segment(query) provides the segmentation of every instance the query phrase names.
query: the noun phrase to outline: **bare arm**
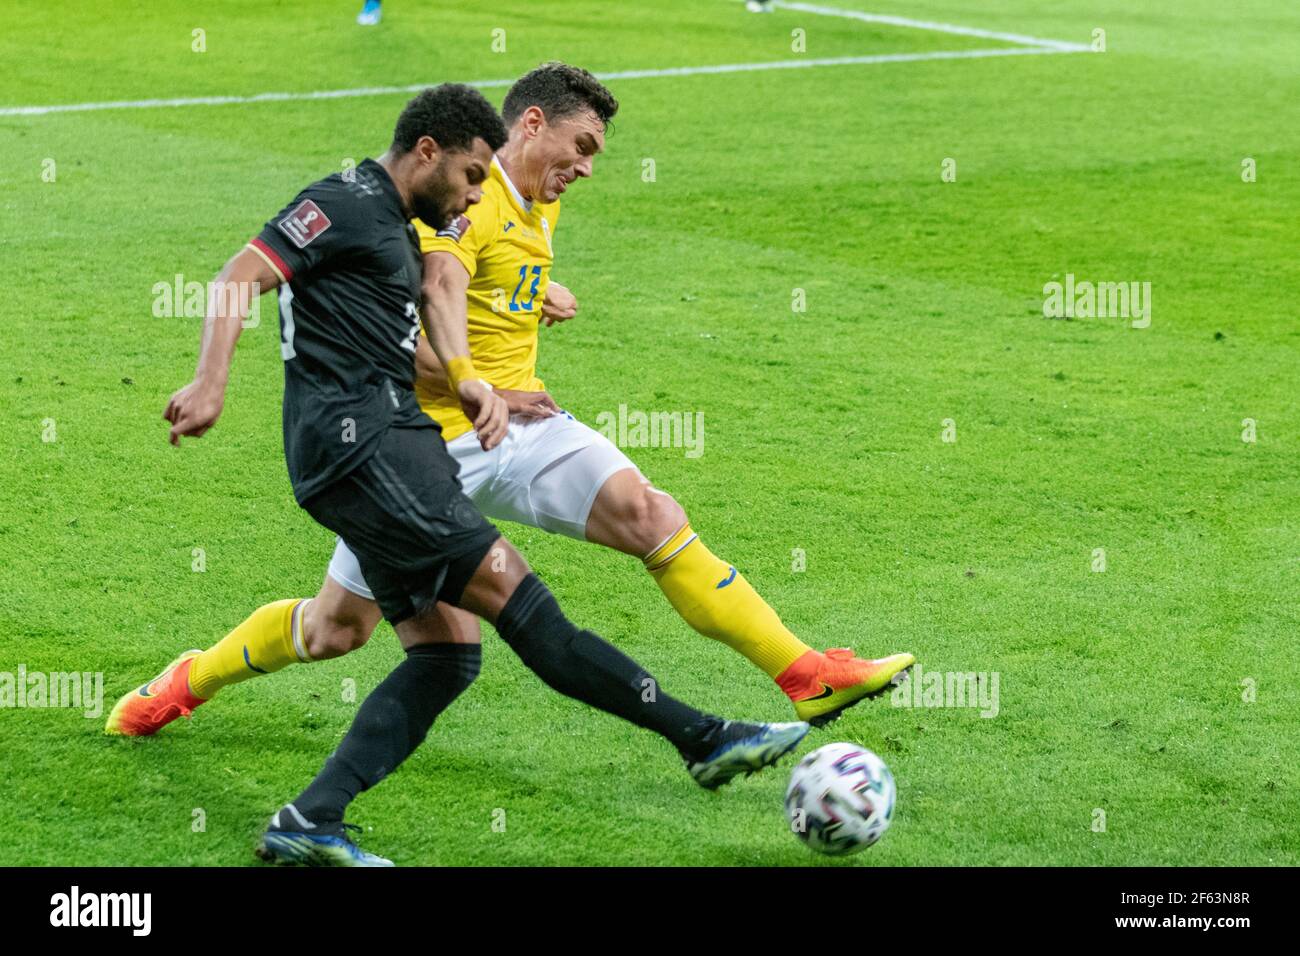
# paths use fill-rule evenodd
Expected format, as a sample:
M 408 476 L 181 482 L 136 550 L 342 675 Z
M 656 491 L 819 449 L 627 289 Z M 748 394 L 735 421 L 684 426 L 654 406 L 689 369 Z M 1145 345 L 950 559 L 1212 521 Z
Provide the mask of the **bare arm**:
M 442 392 L 450 390 L 449 380 L 445 369 L 429 344 L 426 337 L 422 337 L 417 341 L 416 358 L 416 370 L 418 383 L 424 388 L 433 392 Z
M 234 350 L 250 307 L 256 296 L 279 286 L 279 277 L 264 259 L 246 246 L 228 261 L 210 287 L 197 367 L 193 381 L 172 395 L 163 414 L 164 419 L 172 423 L 168 441 L 177 446 L 182 436 L 201 437 L 215 423 L 223 408 L 225 391 Z
M 470 278 L 465 267 L 449 253 L 434 252 L 424 255 L 424 277 L 423 281 L 424 303 L 422 318 L 427 339 L 443 369 L 454 358 L 469 358 L 467 306 L 467 295 Z
M 433 252 L 424 255 L 424 302 L 421 317 L 427 339 L 442 371 L 471 421 L 485 451 L 495 447 L 505 435 L 508 425 L 509 411 L 505 401 L 493 392 L 491 386 L 474 373 L 468 344 L 467 295 L 470 277 L 464 266 L 453 255 L 443 252 Z M 417 347 L 417 376 L 430 364 L 427 354 L 422 364 Z

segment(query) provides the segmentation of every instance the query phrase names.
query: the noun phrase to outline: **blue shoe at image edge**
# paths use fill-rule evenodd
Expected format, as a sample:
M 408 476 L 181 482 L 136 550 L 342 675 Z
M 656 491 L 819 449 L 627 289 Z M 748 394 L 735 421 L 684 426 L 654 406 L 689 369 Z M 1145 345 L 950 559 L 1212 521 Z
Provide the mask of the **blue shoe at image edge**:
M 277 864 L 334 867 L 390 867 L 394 865 L 390 860 L 365 851 L 358 847 L 348 835 L 348 831 L 360 832 L 360 827 L 347 823 L 325 824 L 312 824 L 291 803 L 279 810 L 273 816 L 255 852 L 260 859 Z
M 792 751 L 810 730 L 810 724 L 802 722 L 755 724 L 726 721 L 718 731 L 723 740 L 707 757 L 700 761 L 688 762 L 687 768 L 693 778 L 705 789 L 715 789 L 742 774 L 749 775 L 775 763 L 782 756 Z

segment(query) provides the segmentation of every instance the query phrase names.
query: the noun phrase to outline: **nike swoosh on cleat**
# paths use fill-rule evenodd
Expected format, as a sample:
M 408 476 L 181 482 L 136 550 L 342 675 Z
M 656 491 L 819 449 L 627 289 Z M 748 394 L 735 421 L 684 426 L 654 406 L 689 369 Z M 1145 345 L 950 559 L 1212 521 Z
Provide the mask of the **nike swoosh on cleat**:
M 805 698 L 804 701 L 817 700 L 828 698 L 834 694 L 835 690 L 829 685 L 822 683 L 823 692 L 813 697 Z
M 733 582 L 737 575 L 736 569 L 731 566 L 729 576 L 717 584 L 715 589 L 721 589 Z

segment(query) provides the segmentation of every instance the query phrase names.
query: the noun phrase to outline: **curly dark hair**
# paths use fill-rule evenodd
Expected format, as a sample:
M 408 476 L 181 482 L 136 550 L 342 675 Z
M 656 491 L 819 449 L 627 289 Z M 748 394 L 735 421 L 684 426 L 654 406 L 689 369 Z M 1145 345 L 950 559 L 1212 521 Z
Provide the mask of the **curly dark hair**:
M 409 152 L 421 137 L 428 135 L 444 150 L 456 151 L 469 149 L 476 138 L 482 138 L 494 152 L 507 142 L 507 131 L 500 117 L 485 97 L 477 90 L 467 85 L 447 83 L 437 87 L 423 90 L 407 104 L 398 118 L 393 139 L 393 150 L 403 153 Z
M 507 125 L 513 124 L 525 110 L 532 106 L 539 106 L 549 121 L 555 121 L 584 110 L 592 111 L 607 128 L 618 109 L 618 102 L 604 85 L 587 70 L 556 61 L 552 61 L 541 65 L 520 78 L 510 89 L 504 100 L 502 114 Z

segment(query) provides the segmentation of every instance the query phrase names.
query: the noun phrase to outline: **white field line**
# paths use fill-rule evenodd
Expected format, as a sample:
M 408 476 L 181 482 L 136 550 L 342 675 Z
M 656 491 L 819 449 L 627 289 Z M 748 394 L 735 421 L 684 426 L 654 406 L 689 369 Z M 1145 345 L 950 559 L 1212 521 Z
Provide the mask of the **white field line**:
M 1001 40 L 1021 45 L 1005 48 L 797 59 L 767 62 L 725 64 L 596 73 L 602 81 L 693 76 L 775 70 L 942 60 L 951 60 L 1062 53 L 1089 52 L 1089 48 L 1083 45 L 889 16 L 797 3 L 777 2 L 777 6 L 818 15 L 838 16 L 870 22 Z M 379 86 L 304 92 L 269 92 L 251 95 L 229 95 L 78 103 L 32 106 L 0 107 L 0 116 L 31 116 L 90 111 L 164 108 L 320 100 L 417 93 L 433 83 L 395 86 Z M 472 86 L 483 89 L 509 87 L 515 79 L 492 79 L 468 82 Z
M 1010 33 L 991 31 L 938 22 L 915 20 L 898 16 L 878 14 L 783 0 L 776 0 L 773 6 L 817 15 L 832 16 L 866 22 L 1003 41 L 1031 47 L 1045 47 L 1060 52 L 1090 52 L 1088 45 Z

